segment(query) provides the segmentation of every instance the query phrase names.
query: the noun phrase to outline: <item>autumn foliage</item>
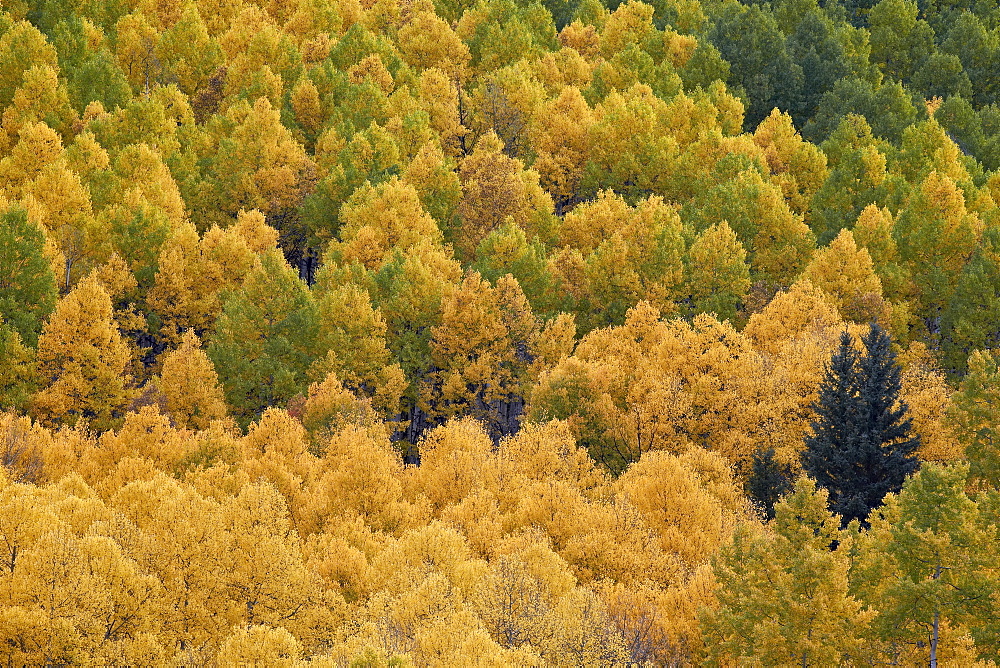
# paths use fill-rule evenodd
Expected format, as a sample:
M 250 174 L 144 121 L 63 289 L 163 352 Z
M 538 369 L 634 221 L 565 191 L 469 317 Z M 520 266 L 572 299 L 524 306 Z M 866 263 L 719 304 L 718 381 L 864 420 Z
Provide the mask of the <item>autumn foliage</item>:
M 1000 79 L 1000 12 L 990 2 L 654 0 L 86 0 L 8 1 L 0 10 L 0 657 L 2 665 L 335 665 L 990 665 L 999 660 L 1000 403 Z M 851 488 L 877 448 L 904 454 L 879 462 L 884 488 Z M 880 373 L 864 372 L 876 331 Z M 845 489 L 865 503 L 848 508 Z

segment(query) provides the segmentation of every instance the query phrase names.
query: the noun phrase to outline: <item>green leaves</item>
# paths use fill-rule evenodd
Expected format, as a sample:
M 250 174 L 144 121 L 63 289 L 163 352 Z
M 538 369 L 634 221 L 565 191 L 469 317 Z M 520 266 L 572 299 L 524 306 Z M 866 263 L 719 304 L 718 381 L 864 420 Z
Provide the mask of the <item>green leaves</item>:
M 240 424 L 245 427 L 270 406 L 281 405 L 306 389 L 306 371 L 315 357 L 316 316 L 315 305 L 307 287 L 298 278 L 293 269 L 286 264 L 279 251 L 273 250 L 263 255 L 259 265 L 253 269 L 242 287 L 230 294 L 223 304 L 223 311 L 216 324 L 216 330 L 207 352 L 219 374 L 227 400 Z
M 42 230 L 28 219 L 26 211 L 21 208 L 13 208 L 0 215 L 0 322 L 12 328 L 27 345 L 34 347 L 43 323 L 54 308 L 56 299 L 55 277 L 43 253 L 45 239 Z
M 925 464 L 919 473 L 906 483 L 898 497 L 890 497 L 885 507 L 873 521 L 871 531 L 859 541 L 860 555 L 856 570 L 856 590 L 880 612 L 872 624 L 887 653 L 909 661 L 934 661 L 945 644 L 953 645 L 965 628 L 977 635 L 985 631 L 994 615 L 994 595 L 998 590 L 993 545 L 996 529 L 965 491 L 968 465 L 944 466 Z M 980 654 L 992 655 L 987 644 L 979 649 Z
M 772 524 L 762 529 L 744 526 L 736 532 L 732 544 L 722 548 L 712 564 L 720 586 L 717 592 L 720 607 L 716 610 L 702 610 L 701 621 L 711 665 L 728 665 L 725 659 L 752 660 L 767 657 L 776 664 L 833 665 L 856 658 L 862 651 L 864 634 L 872 613 L 848 592 L 847 577 L 853 532 L 839 530 L 839 518 L 826 510 L 827 494 L 807 478 L 800 478 L 792 494 L 775 507 L 776 517 Z

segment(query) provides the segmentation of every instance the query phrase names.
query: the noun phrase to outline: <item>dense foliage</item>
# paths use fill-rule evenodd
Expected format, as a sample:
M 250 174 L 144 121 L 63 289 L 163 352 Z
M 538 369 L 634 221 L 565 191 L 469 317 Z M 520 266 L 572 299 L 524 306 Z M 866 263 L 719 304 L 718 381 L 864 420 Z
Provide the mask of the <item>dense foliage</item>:
M 973 664 L 1000 661 L 1000 556 L 1000 207 L 1000 10 L 995 2 L 888 0 L 610 0 L 6 0 L 0 25 L 0 664 L 395 665 Z

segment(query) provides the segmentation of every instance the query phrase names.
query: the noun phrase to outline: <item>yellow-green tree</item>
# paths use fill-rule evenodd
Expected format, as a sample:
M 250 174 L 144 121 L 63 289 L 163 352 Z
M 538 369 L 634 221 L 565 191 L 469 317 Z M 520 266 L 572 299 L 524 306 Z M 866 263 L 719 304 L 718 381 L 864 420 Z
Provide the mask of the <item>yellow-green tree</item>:
M 721 320 L 735 320 L 738 307 L 745 298 L 751 285 L 749 267 L 746 262 L 746 250 L 726 221 L 707 227 L 695 240 L 686 256 L 686 284 L 690 294 L 690 310 L 694 313 L 713 313 Z
M 795 492 L 775 507 L 775 520 L 767 527 L 742 526 L 737 531 L 731 544 L 722 548 L 713 563 L 717 580 L 718 607 L 704 611 L 701 619 L 708 661 L 715 665 L 725 665 L 731 661 L 750 661 L 766 656 L 778 663 L 801 665 L 830 665 L 845 661 L 859 661 L 865 658 L 865 631 L 873 614 L 847 590 L 852 538 L 850 529 L 841 531 L 839 517 L 828 513 L 825 490 L 818 491 L 811 480 L 804 478 L 797 483 Z

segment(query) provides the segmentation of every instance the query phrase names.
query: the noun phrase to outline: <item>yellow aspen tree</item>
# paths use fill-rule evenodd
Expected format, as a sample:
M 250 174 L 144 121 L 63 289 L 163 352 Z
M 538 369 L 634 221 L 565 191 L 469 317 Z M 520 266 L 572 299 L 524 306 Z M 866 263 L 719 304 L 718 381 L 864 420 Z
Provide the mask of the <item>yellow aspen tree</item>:
M 324 49 L 329 53 L 331 33 L 334 38 L 341 33 L 344 19 L 348 17 L 343 3 L 326 0 L 301 0 L 295 4 L 291 14 L 284 24 L 283 32 L 294 37 L 303 53 L 304 62 L 313 63 L 322 61 L 328 55 L 324 52 L 320 58 L 313 58 L 312 54 L 319 55 Z
M 591 308 L 583 325 L 588 329 L 596 324 L 615 324 L 622 322 L 628 309 L 641 300 L 649 302 L 663 314 L 670 314 L 676 310 L 675 301 L 680 297 L 679 290 L 683 282 L 683 261 L 684 241 L 682 235 L 682 224 L 676 210 L 657 196 L 651 196 L 629 211 L 629 215 L 608 238 L 602 241 L 586 259 L 585 273 Z
M 293 82 L 283 80 L 282 72 L 288 72 L 294 58 L 298 55 L 290 36 L 283 34 L 274 18 L 263 9 L 252 4 L 243 4 L 226 32 L 218 38 L 226 57 L 226 73 L 222 88 L 222 104 L 237 106 L 243 100 L 265 99 L 272 106 L 279 106 L 285 87 Z
M 667 378 L 674 377 L 673 383 L 683 389 L 684 403 L 673 402 L 683 413 L 682 429 L 693 442 L 723 455 L 737 467 L 745 464 L 762 441 L 777 438 L 774 415 L 783 398 L 775 393 L 764 361 L 747 338 L 731 324 L 705 314 L 695 316 L 690 325 L 680 320 L 671 321 L 662 342 L 655 348 L 656 360 Z M 662 384 L 667 390 L 672 389 L 669 381 Z
M 347 426 L 327 439 L 322 461 L 323 473 L 315 485 L 320 501 L 320 521 L 325 519 L 329 526 L 333 524 L 332 514 L 347 520 L 359 517 L 372 530 L 397 535 L 410 526 L 410 509 L 403 496 L 403 465 L 399 450 L 389 440 L 383 430 Z
M 0 52 L 3 56 L 0 60 L 0 107 L 7 107 L 11 102 L 17 89 L 22 87 L 26 74 L 33 67 L 40 66 L 58 67 L 58 56 L 55 48 L 40 30 L 26 20 L 20 20 L 8 27 L 0 38 Z
M 689 570 L 705 563 L 730 539 L 739 522 L 750 518 L 749 508 L 743 500 L 742 490 L 733 479 L 729 463 L 720 455 L 705 451 L 693 451 L 679 456 L 661 451 L 648 452 L 615 482 L 614 489 L 625 496 L 641 513 L 645 521 L 655 532 L 665 552 L 676 555 Z M 703 461 L 691 461 L 696 456 Z
M 409 495 L 414 496 L 419 493 L 429 501 L 435 515 L 450 506 L 458 503 L 471 494 L 479 487 L 489 489 L 495 487 L 496 463 L 492 455 L 492 443 L 482 424 L 471 418 L 453 420 L 430 431 L 420 443 L 421 467 L 414 471 L 407 482 Z
M 953 432 L 963 447 L 970 466 L 970 483 L 979 486 L 1000 487 L 1000 440 L 997 433 L 1000 422 L 997 416 L 1000 404 L 997 398 L 998 384 L 998 357 L 997 352 L 974 350 L 968 359 L 968 372 L 953 396 L 953 404 L 950 409 L 949 421 Z
M 465 153 L 465 138 L 469 130 L 463 125 L 459 105 L 459 86 L 444 71 L 437 68 L 429 68 L 421 73 L 417 88 L 419 102 L 421 107 L 430 116 L 430 127 L 438 133 L 441 150 L 449 157 L 458 158 Z
M 110 298 L 96 278 L 88 277 L 61 300 L 39 338 L 38 371 L 42 388 L 34 398 L 32 411 L 43 423 L 54 425 L 62 424 L 73 425 L 83 418 L 96 430 L 106 430 L 115 426 L 123 416 L 124 411 L 132 396 L 129 377 L 125 373 L 129 360 L 128 349 L 115 325 Z
M 559 243 L 578 250 L 586 256 L 593 252 L 605 239 L 610 238 L 620 225 L 620 221 L 627 219 L 631 209 L 624 199 L 609 191 L 601 191 L 594 201 L 582 203 L 565 214 L 559 232 Z
M 880 278 L 886 298 L 895 302 L 905 298 L 909 282 L 909 272 L 900 261 L 898 245 L 893 233 L 895 220 L 891 212 L 885 208 L 880 208 L 874 204 L 869 204 L 861 212 L 854 226 L 853 235 L 857 245 L 867 250 L 871 258 L 875 272 Z
M 129 557 L 118 543 L 107 536 L 91 534 L 78 536 L 64 529 L 46 534 L 25 554 L 23 580 L 28 605 L 47 610 L 51 627 L 59 628 L 59 622 L 69 625 L 81 637 L 75 651 L 99 660 L 119 647 L 124 650 L 129 639 L 157 629 L 159 583 L 156 578 L 143 572 L 137 563 Z
M 472 597 L 472 603 L 491 636 L 504 647 L 513 648 L 526 645 L 538 648 L 551 661 L 557 659 L 550 644 L 558 632 L 557 625 L 567 620 L 560 619 L 555 610 L 561 598 L 571 591 L 575 581 L 566 563 L 554 553 L 538 544 L 502 555 L 496 558 Z
M 309 443 L 303 425 L 286 410 L 278 408 L 267 408 L 258 421 L 250 425 L 248 434 L 240 444 L 241 457 L 240 470 L 252 480 L 270 484 L 285 499 L 291 519 L 296 524 L 309 513 L 311 502 L 307 486 L 311 486 L 318 475 L 319 460 L 308 449 Z
M 674 136 L 662 130 L 667 126 L 667 103 L 655 95 L 650 87 L 644 84 L 636 84 L 623 92 L 613 91 L 602 101 L 594 107 L 594 122 L 590 127 L 588 138 L 590 160 L 583 183 L 584 190 L 592 192 L 604 189 L 613 189 L 631 202 L 651 194 L 669 195 L 669 181 L 680 166 L 680 148 Z
M 589 154 L 588 134 L 594 115 L 579 89 L 568 85 L 556 98 L 541 105 L 533 118 L 530 131 L 531 144 L 537 156 L 532 166 L 539 174 L 540 185 L 548 192 L 556 204 L 557 212 L 579 196 L 580 186 Z
M 512 433 L 516 416 L 505 415 L 504 403 L 521 401 L 526 391 L 528 362 L 538 331 L 538 324 L 516 280 L 509 276 L 499 279 L 493 288 L 477 274 L 471 272 L 454 292 L 443 300 L 441 324 L 432 328 L 431 359 L 437 369 L 423 392 L 422 401 L 435 416 L 471 415 L 483 420 L 492 435 Z
M 797 467 L 803 439 L 809 432 L 809 425 L 814 416 L 813 407 L 826 364 L 836 346 L 839 336 L 846 326 L 829 297 L 806 280 L 799 280 L 786 292 L 779 293 L 763 310 L 751 316 L 743 332 L 769 369 L 771 428 L 763 431 L 757 445 L 764 450 L 774 447 L 777 460 Z
M 558 41 L 565 48 L 572 48 L 589 61 L 593 59 L 598 53 L 600 45 L 600 36 L 595 25 L 586 25 L 578 19 L 566 25 L 558 34 Z
M 302 651 L 301 643 L 284 627 L 271 627 L 267 625 L 255 625 L 238 629 L 223 641 L 215 658 L 220 665 L 268 665 L 283 668 L 290 668 L 300 659 Z
M 583 91 L 591 82 L 594 68 L 576 49 L 564 46 L 557 51 L 548 53 L 530 65 L 532 73 L 543 85 L 547 93 L 552 94 L 560 93 L 565 87 L 573 87 Z
M 546 90 L 525 60 L 520 60 L 507 67 L 491 72 L 485 73 L 471 89 L 468 99 L 468 125 L 478 143 L 479 138 L 490 131 L 495 132 L 502 143 L 504 153 L 510 157 L 525 160 L 531 156 L 529 129 L 531 120 L 546 97 Z
M 124 15 L 115 25 L 115 33 L 117 37 L 115 44 L 115 56 L 119 66 L 131 85 L 134 91 L 147 93 L 158 83 L 162 73 L 155 51 L 158 40 L 157 29 L 149 23 L 144 13 L 136 12 Z
M 142 531 L 146 539 L 138 546 L 141 562 L 161 580 L 164 590 L 161 622 L 164 634 L 173 640 L 174 648 L 189 648 L 188 658 L 211 653 L 239 619 L 229 608 L 230 595 L 217 564 L 227 539 L 219 501 L 202 495 L 192 486 L 161 473 L 150 479 L 131 482 L 114 493 L 110 502 L 113 507 Z M 182 658 L 186 652 L 177 652 Z
M 969 201 L 973 202 L 977 199 L 975 186 L 963 158 L 963 151 L 931 112 L 926 120 L 912 124 L 904 130 L 899 153 L 895 157 L 892 167 L 910 183 L 917 183 L 923 180 L 933 171 L 951 179 L 960 185 Z
M 839 517 L 830 514 L 827 509 L 825 489 L 817 491 L 813 482 L 803 477 L 799 482 L 794 493 L 777 505 L 774 525 L 765 529 L 746 524 L 739 528 L 732 543 L 721 550 L 713 565 L 719 586 L 716 592 L 720 606 L 702 612 L 701 620 L 708 660 L 715 662 L 750 660 L 754 657 L 767 656 L 777 661 L 802 665 L 834 663 L 863 656 L 865 632 L 874 614 L 848 591 L 848 574 L 852 537 L 848 530 L 839 530 Z
M 173 228 L 182 224 L 186 217 L 186 207 L 176 182 L 158 150 L 147 144 L 141 143 L 128 146 L 116 153 L 113 163 L 113 170 L 118 181 L 113 187 L 109 198 L 136 209 L 145 201 L 161 210 Z
M 192 99 L 209 85 L 209 81 L 223 63 L 223 54 L 218 44 L 209 34 L 196 3 L 187 3 L 157 40 L 154 54 L 176 81 L 178 88 Z
M 910 291 L 916 305 L 917 314 L 929 323 L 937 317 L 944 308 L 953 293 L 961 271 L 971 255 L 982 233 L 983 223 L 979 216 L 967 210 L 964 193 L 955 181 L 945 174 L 932 170 L 923 181 L 913 189 L 906 206 L 900 213 L 894 231 L 902 262 L 910 269 L 911 279 Z
M 23 195 L 26 189 L 41 173 L 45 167 L 55 162 L 62 152 L 62 142 L 58 133 L 44 122 L 23 124 L 19 131 L 16 144 L 0 161 L 0 185 L 8 197 L 19 198 Z
M 311 450 L 314 454 L 321 455 L 326 449 L 328 441 L 333 434 L 348 426 L 373 426 L 380 423 L 380 417 L 372 408 L 370 399 L 360 398 L 344 387 L 336 374 L 330 373 L 322 381 L 313 383 L 309 386 L 307 398 L 301 408 L 301 420 L 310 438 Z
M 952 408 L 952 390 L 933 355 L 922 342 L 913 342 L 899 358 L 903 368 L 901 398 L 908 405 L 908 414 L 912 419 L 912 431 L 920 436 L 921 445 L 916 453 L 921 460 L 945 464 L 964 458 L 963 448 L 949 418 L 949 412 Z
M 78 276 L 86 270 L 88 260 L 100 260 L 99 256 L 106 241 L 106 231 L 99 228 L 94 216 L 89 191 L 78 175 L 69 170 L 63 160 L 49 165 L 41 172 L 28 189 L 28 194 L 35 203 L 33 210 L 39 217 L 49 236 L 54 242 L 63 256 L 64 266 L 58 277 L 60 287 L 63 292 L 68 291 L 74 282 L 74 276 Z
M 320 130 L 323 122 L 323 113 L 318 89 L 308 77 L 304 76 L 295 84 L 291 94 L 291 103 L 294 114 L 295 120 L 313 141 L 314 141 Z
M 152 464 L 156 470 L 170 471 L 179 470 L 180 464 L 191 451 L 195 443 L 188 434 L 172 425 L 170 418 L 162 414 L 154 406 L 144 406 L 138 411 L 129 413 L 118 431 L 103 434 L 92 451 L 87 453 L 86 459 L 93 475 L 104 476 L 103 480 L 95 482 L 98 491 L 112 493 L 129 482 L 128 461 L 143 459 Z M 147 475 L 140 474 L 136 479 L 146 479 Z
M 548 239 L 553 209 L 552 199 L 539 187 L 537 171 L 525 170 L 521 162 L 502 153 L 502 143 L 495 133 L 489 132 L 478 140 L 475 151 L 463 160 L 459 168 L 459 176 L 462 183 L 463 197 L 458 210 L 462 223 L 455 246 L 464 257 L 474 258 L 476 248 L 485 236 L 498 227 L 509 217 L 532 239 L 538 237 Z
M 817 250 L 803 272 L 802 277 L 821 290 L 833 300 L 844 319 L 860 323 L 866 323 L 874 320 L 888 323 L 890 307 L 883 298 L 881 281 L 875 271 L 870 255 L 864 247 L 858 248 L 852 232 L 845 227 L 828 246 Z
M 581 665 L 600 663 L 612 664 L 629 661 L 624 639 L 612 621 L 605 604 L 597 595 L 588 589 L 577 587 L 559 601 L 555 609 L 555 636 L 542 653 L 544 657 L 556 663 L 574 663 Z
M 227 232 L 233 232 L 244 241 L 247 247 L 254 253 L 260 255 L 277 247 L 279 236 L 278 230 L 268 225 L 263 214 L 258 210 L 240 210 L 237 215 L 236 222 Z
M 690 308 L 693 313 L 713 313 L 721 320 L 735 320 L 738 309 L 746 297 L 751 285 L 749 267 L 746 261 L 746 252 L 736 235 L 724 220 L 709 227 L 699 235 L 689 249 L 686 258 L 686 281 L 690 296 Z
M 396 251 L 406 251 L 424 240 L 436 242 L 441 239 L 441 233 L 435 221 L 423 209 L 416 189 L 407 183 L 394 178 L 375 186 L 367 184 L 358 189 L 343 206 L 341 214 L 343 226 L 340 232 L 341 242 L 332 244 L 328 252 L 339 264 L 356 262 L 370 269 L 378 269 L 389 260 Z
M 209 563 L 229 596 L 221 611 L 237 624 L 282 626 L 300 638 L 310 638 L 314 624 L 319 630 L 336 621 L 337 596 L 327 596 L 321 586 L 318 575 L 309 571 L 304 561 L 299 536 L 292 526 L 285 500 L 275 488 L 263 481 L 243 488 L 238 494 L 222 501 L 220 511 L 223 529 L 220 549 L 209 555 Z
M 631 208 L 621 196 L 605 190 L 594 202 L 579 205 L 566 215 L 560 230 L 560 240 L 563 245 L 580 252 L 580 268 L 577 280 L 582 293 L 579 307 L 581 327 L 586 331 L 606 324 L 621 324 L 627 310 L 641 300 L 648 301 L 665 314 L 675 311 L 674 301 L 680 297 L 679 290 L 683 281 L 683 250 L 682 225 L 675 209 L 656 196 L 650 197 Z
M 379 54 L 373 53 L 362 58 L 348 70 L 348 79 L 352 84 L 360 85 L 367 81 L 371 83 L 387 97 L 395 87 L 394 79 Z
M 174 229 L 162 245 L 157 262 L 158 267 L 153 286 L 147 294 L 147 301 L 161 321 L 160 333 L 169 343 L 180 344 L 184 332 L 190 328 L 200 335 L 210 330 L 222 309 L 220 295 L 223 290 L 237 287 L 253 267 L 256 256 L 254 249 L 266 250 L 273 249 L 276 236 L 274 231 L 250 214 L 248 218 L 238 218 L 236 225 L 224 231 L 214 226 L 200 239 L 194 224 L 187 222 Z
M 445 73 L 449 79 L 458 82 L 464 80 L 471 55 L 468 47 L 459 37 L 447 22 L 431 11 L 415 11 L 397 33 L 400 55 L 407 64 L 419 70 L 438 69 Z
M 350 284 L 328 291 L 318 299 L 318 324 L 317 349 L 327 351 L 325 356 L 313 363 L 310 373 L 313 377 L 322 378 L 333 372 L 349 390 L 371 398 L 373 407 L 388 420 L 394 419 L 399 412 L 400 403 L 406 384 L 403 372 L 399 365 L 391 362 L 391 353 L 386 344 L 386 322 L 379 311 L 373 308 L 367 293 Z
M 822 332 L 842 329 L 842 320 L 835 306 L 827 294 L 807 280 L 801 280 L 792 285 L 788 291 L 779 293 L 762 311 L 751 316 L 743 332 L 758 350 L 766 354 L 777 354 L 786 343 L 812 331 Z
M 762 121 L 753 134 L 753 141 L 765 151 L 766 162 L 773 180 L 780 188 L 793 212 L 807 216 L 812 198 L 827 178 L 826 156 L 818 146 L 803 140 L 794 127 L 790 115 L 775 108 L 767 118 Z
M 224 418 L 227 411 L 224 396 L 212 362 L 201 348 L 200 342 L 192 330 L 188 330 L 184 335 L 180 346 L 164 355 L 158 387 L 165 396 L 166 409 L 177 427 L 197 430 L 206 429 L 211 421 Z
M 459 180 L 450 161 L 436 142 L 428 142 L 421 147 L 414 158 L 403 171 L 402 180 L 415 188 L 419 194 L 423 207 L 438 223 L 444 231 L 452 225 L 454 215 L 461 197 L 461 188 Z
M 58 76 L 58 68 L 48 65 L 31 67 L 25 74 L 23 83 L 14 93 L 13 98 L 0 117 L 1 137 L 6 134 L 6 141 L 0 138 L 0 143 L 10 145 L 18 135 L 21 127 L 27 123 L 45 122 L 67 139 L 71 136 L 72 125 L 76 120 L 76 112 L 70 107 L 68 94 L 64 83 L 60 82 Z
M 233 129 L 224 142 L 220 141 L 211 163 L 211 177 L 207 180 L 210 194 L 197 212 L 206 222 L 215 222 L 224 228 L 240 209 L 257 209 L 270 219 L 293 213 L 305 195 L 315 171 L 315 165 L 287 128 L 280 122 L 280 111 L 265 97 L 260 97 L 252 105 L 242 100 L 236 101 L 226 112 L 225 117 Z
M 678 449 L 686 447 L 686 441 L 676 427 L 687 404 L 680 387 L 670 379 L 663 383 L 641 381 L 647 369 L 643 361 L 653 357 L 653 348 L 663 337 L 664 329 L 656 309 L 646 302 L 641 302 L 628 312 L 623 325 L 596 330 L 585 336 L 574 355 L 560 360 L 551 370 L 541 373 L 532 391 L 528 414 L 532 421 L 555 419 L 566 420 L 579 444 L 587 449 L 595 460 L 614 473 L 619 473 L 649 449 Z

